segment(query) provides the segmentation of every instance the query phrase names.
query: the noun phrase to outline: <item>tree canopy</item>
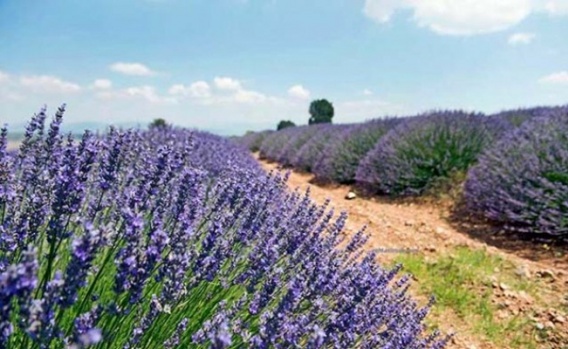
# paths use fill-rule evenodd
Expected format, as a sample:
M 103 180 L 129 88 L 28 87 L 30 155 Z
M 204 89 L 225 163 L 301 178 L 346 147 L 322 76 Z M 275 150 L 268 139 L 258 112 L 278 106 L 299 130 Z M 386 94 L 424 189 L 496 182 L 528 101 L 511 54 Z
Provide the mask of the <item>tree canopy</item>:
M 149 125 L 149 127 L 150 129 L 155 128 L 164 128 L 168 126 L 167 122 L 162 118 L 155 118 Z
M 310 115 L 308 124 L 331 123 L 334 115 L 334 109 L 332 104 L 328 100 L 324 99 L 314 100 L 310 105 L 309 111 Z
M 277 128 L 277 130 L 281 130 L 285 128 L 291 127 L 295 127 L 296 125 L 295 123 L 289 120 L 282 120 L 278 123 Z

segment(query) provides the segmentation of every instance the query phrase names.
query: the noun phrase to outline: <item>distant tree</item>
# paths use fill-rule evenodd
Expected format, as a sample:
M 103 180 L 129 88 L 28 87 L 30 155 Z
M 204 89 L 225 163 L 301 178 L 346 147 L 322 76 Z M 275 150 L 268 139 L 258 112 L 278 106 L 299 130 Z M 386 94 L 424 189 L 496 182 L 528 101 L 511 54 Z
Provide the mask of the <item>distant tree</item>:
M 310 115 L 311 115 L 308 124 L 331 123 L 334 115 L 334 109 L 332 104 L 328 100 L 324 99 L 314 100 L 310 105 L 309 111 Z
M 162 118 L 156 118 L 149 124 L 149 128 L 151 129 L 156 128 L 164 128 L 168 126 L 167 122 Z
M 291 127 L 295 127 L 296 126 L 295 123 L 289 120 L 281 120 L 278 124 L 277 126 L 277 130 L 281 130 L 285 128 Z

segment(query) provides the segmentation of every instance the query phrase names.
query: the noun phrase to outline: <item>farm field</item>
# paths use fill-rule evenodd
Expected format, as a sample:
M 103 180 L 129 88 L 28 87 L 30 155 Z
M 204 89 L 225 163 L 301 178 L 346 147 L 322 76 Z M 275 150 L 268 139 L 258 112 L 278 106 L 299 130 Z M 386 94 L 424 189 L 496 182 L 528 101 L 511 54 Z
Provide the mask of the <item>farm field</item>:
M 369 198 L 345 199 L 352 188 L 346 185 L 313 185 L 314 175 L 307 173 L 291 172 L 288 183 L 290 190 L 310 191 L 310 196 L 321 204 L 330 199 L 332 208 L 348 214 L 346 233 L 353 234 L 363 226 L 367 226 L 370 237 L 366 248 L 385 250 L 376 257 L 383 264 L 402 262 L 406 266 L 402 272 L 414 273 L 412 293 L 423 299 L 434 292 L 440 302 L 435 308 L 428 324 L 458 333 L 447 347 L 454 348 L 564 348 L 568 345 L 568 322 L 555 321 L 557 315 L 564 319 L 568 310 L 568 253 L 565 246 L 551 246 L 543 242 L 535 246 L 533 242 L 512 241 L 506 237 L 493 235 L 484 237 L 489 226 L 479 223 L 457 222 L 453 220 L 449 199 L 416 199 L 396 200 Z M 288 171 L 277 164 L 260 160 L 265 171 Z
M 0 349 L 568 349 L 568 40 L 568 0 L 64 0 L 42 1 L 0 0 Z

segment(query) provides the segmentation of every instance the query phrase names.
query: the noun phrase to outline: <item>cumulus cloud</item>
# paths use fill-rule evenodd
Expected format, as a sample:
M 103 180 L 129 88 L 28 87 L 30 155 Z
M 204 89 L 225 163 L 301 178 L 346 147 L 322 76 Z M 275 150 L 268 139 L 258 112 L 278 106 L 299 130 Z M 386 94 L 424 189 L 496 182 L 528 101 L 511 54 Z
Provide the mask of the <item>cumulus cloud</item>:
M 23 76 L 19 78 L 20 85 L 30 90 L 35 92 L 46 93 L 74 93 L 78 92 L 82 89 L 78 84 L 71 82 L 65 81 L 59 78 L 54 76 L 44 75 L 38 75 L 34 76 Z
M 112 88 L 112 81 L 111 81 L 107 79 L 96 79 L 91 86 L 92 88 L 101 90 L 108 89 Z
M 541 1 L 543 7 L 545 11 L 552 15 L 564 15 L 568 14 L 568 1 L 564 0 L 547 0 L 549 1 L 543 0 L 545 1 Z
M 552 15 L 561 15 L 568 14 L 568 1 L 564 0 L 432 0 L 365 0 L 363 12 L 366 16 L 380 23 L 388 22 L 397 11 L 408 10 L 412 12 L 412 18 L 419 26 L 426 27 L 439 34 L 450 35 L 471 35 L 495 32 L 507 29 L 521 22 L 532 13 L 539 12 L 545 12 Z
M 543 77 L 539 80 L 540 83 L 549 84 L 564 84 L 568 85 L 568 71 L 562 71 L 554 73 Z
M 109 100 L 112 99 L 141 99 L 146 101 L 152 104 L 175 104 L 179 101 L 175 97 L 167 96 L 162 96 L 158 94 L 155 87 L 148 85 L 141 86 L 136 86 L 130 87 L 123 89 L 114 91 L 110 90 L 102 91 L 96 94 L 96 98 Z
M 153 76 L 158 73 L 149 68 L 145 65 L 140 63 L 132 62 L 131 63 L 127 62 L 118 62 L 111 65 L 110 68 L 111 70 L 125 75 L 138 76 Z
M 240 81 L 229 77 L 215 77 L 214 79 L 214 83 L 217 88 L 221 90 L 228 90 L 233 91 L 242 89 L 242 86 Z
M 8 74 L 0 70 L 0 83 L 5 82 L 7 82 L 9 79 L 10 78 Z
M 290 87 L 288 91 L 288 95 L 294 98 L 306 100 L 307 99 L 309 99 L 311 94 L 310 91 L 305 88 L 301 85 L 295 85 L 291 87 Z
M 211 97 L 211 90 L 210 86 L 207 82 L 203 81 L 197 81 L 188 86 L 181 84 L 176 84 L 170 87 L 168 93 L 172 95 L 189 96 L 193 98 L 207 98 Z
M 205 81 L 197 81 L 188 86 L 181 84 L 176 84 L 171 86 L 168 91 L 169 94 L 175 96 L 190 97 L 197 103 L 202 105 L 225 104 L 229 104 L 233 103 L 240 104 L 258 104 L 268 102 L 279 102 L 278 98 L 268 96 L 260 92 L 244 88 L 242 83 L 238 80 L 230 77 L 215 77 L 212 82 L 212 85 Z
M 534 33 L 513 33 L 508 39 L 508 44 L 512 46 L 522 45 L 526 45 L 531 43 L 536 36 Z
M 251 104 L 260 103 L 267 101 L 267 96 L 261 93 L 254 91 L 247 90 L 241 89 L 236 92 L 233 97 L 235 102 L 240 103 L 247 103 Z

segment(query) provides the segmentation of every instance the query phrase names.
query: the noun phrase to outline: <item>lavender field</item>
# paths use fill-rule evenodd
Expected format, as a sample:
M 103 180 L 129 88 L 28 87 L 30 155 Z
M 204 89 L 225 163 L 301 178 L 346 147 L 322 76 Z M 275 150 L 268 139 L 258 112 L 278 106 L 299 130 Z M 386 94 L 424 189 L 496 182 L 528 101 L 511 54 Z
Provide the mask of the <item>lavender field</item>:
M 85 132 L 79 140 L 60 132 L 65 109 L 64 105 L 51 117 L 44 108 L 31 119 L 17 151 L 6 151 L 7 129 L 0 133 L 1 190 L 0 301 L 0 348 L 244 348 L 349 348 L 443 348 L 448 336 L 425 331 L 424 321 L 429 307 L 419 307 L 407 294 L 409 278 L 399 274 L 400 267 L 384 268 L 376 263 L 375 254 L 362 251 L 367 235 L 362 231 L 346 242 L 342 232 L 347 216 L 334 217 L 329 207 L 314 205 L 307 193 L 286 191 L 284 176 L 265 173 L 245 149 L 212 134 L 168 127 L 146 131 L 111 129 L 101 135 Z
M 372 120 L 361 124 L 315 125 L 289 128 L 278 132 L 250 134 L 235 141 L 254 152 L 258 150 L 261 159 L 277 162 L 290 169 L 313 172 L 316 182 L 324 183 L 351 184 L 363 193 L 380 196 L 403 197 L 431 194 L 446 184 L 461 185 L 464 180 L 463 199 L 471 214 L 487 219 L 509 231 L 541 235 L 551 238 L 566 239 L 568 207 L 568 159 L 566 129 L 568 122 L 568 107 L 562 106 L 505 111 L 492 115 L 475 114 L 458 111 L 436 111 L 413 116 Z
M 536 349 L 568 349 L 568 0 L 62 0 L 40 1 L 0 0 L 0 349 Z

